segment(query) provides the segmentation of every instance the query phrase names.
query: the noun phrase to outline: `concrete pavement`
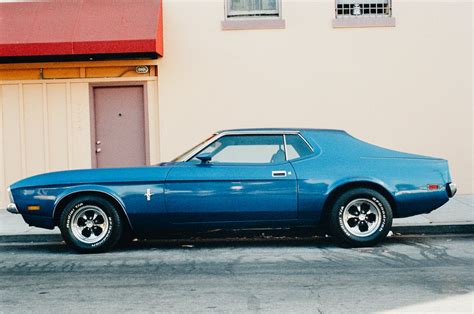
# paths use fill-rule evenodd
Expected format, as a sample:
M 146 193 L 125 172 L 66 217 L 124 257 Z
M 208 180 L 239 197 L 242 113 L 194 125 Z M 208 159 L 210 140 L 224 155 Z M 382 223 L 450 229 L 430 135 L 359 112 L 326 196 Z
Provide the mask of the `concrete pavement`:
M 118 313 L 122 312 L 219 313 L 265 312 L 278 313 L 373 313 L 414 313 L 418 312 L 461 313 L 473 313 L 474 279 L 472 268 L 474 261 L 473 240 L 474 213 L 473 196 L 459 196 L 431 214 L 395 220 L 393 230 L 394 234 L 376 247 L 347 249 L 338 247 L 330 238 L 282 238 L 214 239 L 140 241 L 104 254 L 79 255 L 73 252 L 63 243 L 58 230 L 46 230 L 28 227 L 19 216 L 0 211 L 0 313 L 32 312 L 49 314 L 53 308 L 66 312 L 89 312 Z M 467 226 L 471 231 L 467 234 L 419 235 L 430 228 L 441 229 L 447 227 Z M 415 235 L 407 235 L 401 230 L 412 230 Z
M 429 214 L 422 215 L 394 220 L 393 229 L 394 232 L 406 231 L 409 233 L 430 233 L 430 230 L 437 229 L 443 232 L 448 231 L 454 227 L 458 230 L 474 230 L 474 195 L 457 195 L 443 206 Z M 7 212 L 2 208 L 0 211 L 0 237 L 5 236 L 17 236 L 42 235 L 55 235 L 59 234 L 58 228 L 51 230 L 42 229 L 28 226 L 23 220 L 21 215 L 14 215 Z
M 222 240 L 212 241 L 161 241 L 135 242 L 129 247 L 102 254 L 74 254 L 62 243 L 0 243 L 0 312 L 9 313 L 93 312 L 110 313 L 126 312 L 143 313 L 329 313 L 418 312 L 473 313 L 472 300 L 474 288 L 474 256 L 473 235 L 393 236 L 377 247 L 348 249 L 340 248 L 325 238 L 296 240 L 247 242 Z

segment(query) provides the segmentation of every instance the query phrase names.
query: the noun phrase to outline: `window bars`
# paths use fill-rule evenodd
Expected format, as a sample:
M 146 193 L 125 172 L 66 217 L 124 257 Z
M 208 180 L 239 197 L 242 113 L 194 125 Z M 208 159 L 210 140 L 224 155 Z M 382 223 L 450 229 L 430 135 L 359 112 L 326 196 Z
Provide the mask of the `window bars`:
M 280 0 L 227 0 L 226 3 L 227 17 L 236 17 L 275 16 L 279 16 L 280 6 Z
M 369 17 L 392 17 L 392 0 L 336 0 L 336 4 L 335 13 L 336 18 L 346 18 Z

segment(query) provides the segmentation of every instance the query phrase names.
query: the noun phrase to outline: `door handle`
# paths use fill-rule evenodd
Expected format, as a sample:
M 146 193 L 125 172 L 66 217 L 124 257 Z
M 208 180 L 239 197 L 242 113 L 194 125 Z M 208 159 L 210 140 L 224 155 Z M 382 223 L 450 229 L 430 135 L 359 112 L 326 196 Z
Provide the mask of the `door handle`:
M 96 151 L 96 153 L 100 153 L 101 152 L 101 148 L 97 148 Z
M 272 171 L 272 177 L 285 177 L 287 176 L 287 172 L 285 171 Z

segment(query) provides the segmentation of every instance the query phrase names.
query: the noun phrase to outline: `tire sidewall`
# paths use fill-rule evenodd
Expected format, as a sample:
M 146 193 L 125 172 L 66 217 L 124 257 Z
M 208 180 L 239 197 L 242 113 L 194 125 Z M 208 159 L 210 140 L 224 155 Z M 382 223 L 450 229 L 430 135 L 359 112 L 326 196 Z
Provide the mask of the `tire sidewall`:
M 63 238 L 68 245 L 77 251 L 82 252 L 102 252 L 111 249 L 117 242 L 120 239 L 123 228 L 120 219 L 120 217 L 112 204 L 108 201 L 99 197 L 80 197 L 73 200 L 66 205 L 60 217 L 60 227 Z M 98 207 L 103 210 L 108 221 L 108 228 L 106 231 L 106 235 L 100 241 L 93 243 L 85 243 L 76 238 L 72 230 L 72 216 L 86 206 L 90 206 L 90 205 Z
M 331 228 L 334 235 L 345 243 L 355 246 L 373 245 L 385 238 L 391 228 L 393 216 L 391 207 L 387 200 L 379 193 L 370 189 L 361 188 L 357 189 L 351 190 L 341 195 L 335 202 L 332 208 L 331 215 Z M 359 198 L 367 199 L 375 203 L 379 208 L 382 216 L 380 225 L 374 233 L 366 237 L 359 237 L 350 233 L 345 227 L 343 221 L 343 214 L 346 207 L 350 202 Z

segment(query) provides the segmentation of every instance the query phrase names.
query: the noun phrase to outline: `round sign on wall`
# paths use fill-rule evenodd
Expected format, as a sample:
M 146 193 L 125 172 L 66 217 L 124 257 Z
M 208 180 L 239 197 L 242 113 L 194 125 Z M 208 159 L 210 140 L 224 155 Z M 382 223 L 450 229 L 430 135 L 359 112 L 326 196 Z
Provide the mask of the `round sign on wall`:
M 136 69 L 136 73 L 143 74 L 145 74 L 149 72 L 149 70 L 148 66 L 137 66 Z

